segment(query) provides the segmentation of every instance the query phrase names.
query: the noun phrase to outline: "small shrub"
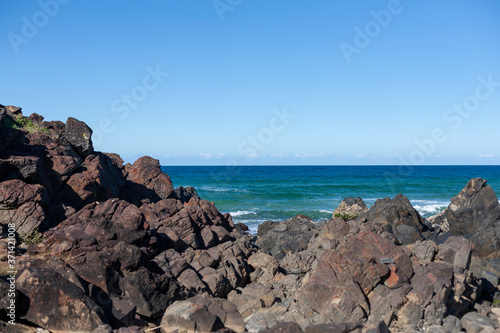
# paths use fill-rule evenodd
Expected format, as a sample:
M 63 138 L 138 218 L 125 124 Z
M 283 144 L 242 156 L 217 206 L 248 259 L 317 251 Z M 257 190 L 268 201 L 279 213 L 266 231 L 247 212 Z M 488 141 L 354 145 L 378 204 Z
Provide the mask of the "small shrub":
M 350 220 L 355 220 L 360 215 L 352 215 L 345 213 L 335 213 L 334 216 L 336 218 L 341 218 L 347 221 Z
M 38 125 L 34 123 L 28 118 L 21 116 L 19 116 L 19 117 L 15 119 L 7 118 L 4 119 L 4 126 L 8 128 L 17 129 L 21 129 L 25 130 L 30 133 L 37 132 L 41 132 L 50 133 L 50 131 L 46 128 Z
M 43 242 L 45 239 L 45 237 L 37 228 L 30 233 L 25 234 L 20 236 L 20 242 L 29 245 L 37 244 Z

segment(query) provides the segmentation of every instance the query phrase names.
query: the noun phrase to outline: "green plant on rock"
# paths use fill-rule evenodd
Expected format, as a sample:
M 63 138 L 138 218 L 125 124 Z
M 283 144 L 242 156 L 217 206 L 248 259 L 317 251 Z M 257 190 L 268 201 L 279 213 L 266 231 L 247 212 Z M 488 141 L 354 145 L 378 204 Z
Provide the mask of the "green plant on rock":
M 37 244 L 43 242 L 45 239 L 45 237 L 37 228 L 30 233 L 28 233 L 21 235 L 20 236 L 20 242 L 29 245 Z
M 347 213 L 335 213 L 334 216 L 336 218 L 340 218 L 346 220 L 346 221 L 350 220 L 354 220 L 360 216 L 355 214 L 351 215 Z
M 28 118 L 26 117 L 20 116 L 14 119 L 10 118 L 8 118 L 4 119 L 4 126 L 8 128 L 19 129 L 25 130 L 30 133 L 37 132 L 41 132 L 50 133 L 50 131 L 46 128 L 36 124 Z

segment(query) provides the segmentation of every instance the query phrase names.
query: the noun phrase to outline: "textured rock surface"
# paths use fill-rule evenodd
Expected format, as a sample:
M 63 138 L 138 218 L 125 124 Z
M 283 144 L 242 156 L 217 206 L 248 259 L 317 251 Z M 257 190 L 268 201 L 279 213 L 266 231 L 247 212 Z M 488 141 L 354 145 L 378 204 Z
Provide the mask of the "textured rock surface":
M 92 130 L 83 122 L 71 117 L 69 117 L 66 122 L 65 131 L 65 136 L 68 141 L 75 149 L 78 154 L 84 158 L 93 152 L 93 146 L 91 138 Z
M 500 241 L 498 236 L 500 233 L 500 205 L 496 195 L 491 187 L 485 183 L 487 181 L 480 178 L 470 179 L 468 183 L 457 196 L 451 199 L 451 203 L 445 211 L 445 215 L 448 222 L 451 234 L 464 236 L 471 240 L 475 245 L 475 251 L 479 256 L 485 257 L 500 250 Z
M 346 219 L 356 219 L 360 215 L 368 211 L 368 208 L 364 202 L 360 197 L 355 198 L 350 197 L 343 199 L 339 206 L 335 209 L 331 219 L 339 217 Z
M 267 221 L 260 226 L 257 239 L 234 225 L 230 215 L 220 213 L 214 204 L 199 197 L 194 189 L 189 187 L 174 190 L 169 176 L 162 172 L 158 160 L 146 156 L 126 166 L 117 154 L 93 152 L 90 129 L 83 123 L 71 118 L 66 122 L 46 122 L 39 114 L 23 117 L 20 107 L 0 106 L 0 250 L 7 252 L 6 224 L 14 222 L 17 235 L 25 235 L 17 248 L 17 300 L 23 322 L 15 329 L 26 332 L 25 323 L 52 331 L 139 332 L 161 325 L 163 331 L 210 332 L 388 332 L 416 331 L 439 332 L 487 332 L 498 328 L 500 263 L 497 240 L 500 207 L 493 191 L 482 179 L 472 179 L 442 214 L 434 231 L 429 229 L 404 195 L 378 200 L 368 212 L 359 198 L 343 200 L 342 217 L 317 223 L 302 215 L 282 222 Z M 3 280 L 0 284 L 0 330 L 5 331 L 7 315 L 5 308 L 9 285 Z M 0 255 L 0 274 L 8 270 L 7 254 Z M 42 238 L 34 239 L 36 228 L 45 234 Z M 452 236 L 443 229 L 444 221 L 448 221 Z M 362 212 L 356 221 L 349 216 Z
M 416 241 L 425 239 L 428 229 L 424 224 L 425 222 L 418 212 L 412 206 L 410 202 L 405 196 L 398 194 L 392 199 L 386 198 L 377 200 L 370 210 L 359 217 L 359 221 L 367 221 L 377 227 L 378 230 L 393 233 L 403 245 L 410 244 Z

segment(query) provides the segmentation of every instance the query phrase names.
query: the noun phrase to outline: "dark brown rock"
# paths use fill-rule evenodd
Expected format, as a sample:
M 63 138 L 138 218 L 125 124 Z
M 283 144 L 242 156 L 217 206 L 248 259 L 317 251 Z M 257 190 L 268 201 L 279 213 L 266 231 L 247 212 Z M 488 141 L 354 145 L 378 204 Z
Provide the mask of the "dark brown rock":
M 281 222 L 267 220 L 269 221 L 262 222 L 258 227 L 258 231 L 257 234 L 258 236 L 262 236 L 266 234 L 267 232 L 271 230 Z
M 127 164 L 125 168 L 128 182 L 123 190 L 122 195 L 129 200 L 134 200 L 131 198 L 136 198 L 144 202 L 156 202 L 160 200 L 175 197 L 175 193 L 169 176 L 161 171 L 159 161 L 147 156 L 145 156 L 140 158 L 131 165 Z
M 178 301 L 171 305 L 164 313 L 161 323 L 161 330 L 166 333 L 175 332 L 212 332 L 215 324 L 217 320 L 217 316 L 209 312 L 207 307 L 203 304 L 191 302 L 187 300 L 185 301 Z
M 73 209 L 59 214 L 58 218 L 62 220 L 72 214 L 76 210 L 80 209 L 86 204 L 97 201 L 105 201 L 111 198 L 118 198 L 121 190 L 125 183 L 121 170 L 119 170 L 109 157 L 100 153 L 88 155 L 80 169 L 70 177 L 54 198 L 54 203 L 64 207 L 70 206 Z
M 29 234 L 46 222 L 46 214 L 44 206 L 49 200 L 48 194 L 42 186 L 27 184 L 20 180 L 10 180 L 0 183 L 0 224 L 5 224 L 14 223 L 15 229 L 20 235 Z
M 452 235 L 464 236 L 472 241 L 475 246 L 475 252 L 481 257 L 485 257 L 497 251 L 500 247 L 500 241 L 496 235 L 500 232 L 500 205 L 497 197 L 492 188 L 486 184 L 486 180 L 480 178 L 470 179 L 468 183 L 457 196 L 451 199 L 451 203 L 445 211 L 445 215 L 450 227 L 450 231 Z
M 92 130 L 83 122 L 71 117 L 69 117 L 66 122 L 65 131 L 65 136 L 69 143 L 74 147 L 78 154 L 84 158 L 90 154 L 94 151 L 92 142 L 91 138 L 92 134 Z
M 26 303 L 19 304 L 19 308 L 28 309 L 21 317 L 41 327 L 55 331 L 91 331 L 101 325 L 107 324 L 108 322 L 101 308 L 79 288 L 64 278 L 58 273 L 46 268 L 33 268 L 27 267 L 18 274 L 17 285 L 19 289 L 26 297 Z
M 305 333 L 347 333 L 352 331 L 361 326 L 360 324 L 356 323 L 347 323 L 343 324 L 321 324 L 309 326 L 305 329 Z
M 267 330 L 262 331 L 262 333 L 303 333 L 303 331 L 299 325 L 295 323 L 287 322 L 275 326 Z
M 360 221 L 367 221 L 382 231 L 393 233 L 403 245 L 414 243 L 416 241 L 425 239 L 425 234 L 429 230 L 424 224 L 424 220 L 420 215 L 413 207 L 410 202 L 405 196 L 398 194 L 392 199 L 388 198 L 378 199 L 368 212 L 361 215 L 358 219 Z

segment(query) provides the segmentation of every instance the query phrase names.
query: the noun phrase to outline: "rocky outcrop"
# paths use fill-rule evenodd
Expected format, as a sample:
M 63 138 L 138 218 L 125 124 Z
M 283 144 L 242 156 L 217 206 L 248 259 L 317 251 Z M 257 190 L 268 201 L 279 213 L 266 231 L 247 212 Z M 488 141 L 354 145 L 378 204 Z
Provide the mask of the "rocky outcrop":
M 87 157 L 91 153 L 93 152 L 93 146 L 91 138 L 92 130 L 83 122 L 71 117 L 69 117 L 66 122 L 65 129 L 65 136 L 68 141 L 74 148 L 79 155 L 83 158 Z
M 368 210 L 360 198 L 346 198 L 336 211 L 337 217 L 319 223 L 300 215 L 282 222 L 268 221 L 259 226 L 258 237 L 249 235 L 243 226 L 234 226 L 231 215 L 220 213 L 212 202 L 201 199 L 192 187 L 174 189 L 169 176 L 162 172 L 158 161 L 146 156 L 126 166 L 118 155 L 95 152 L 92 147 L 91 130 L 82 122 L 70 117 L 67 122 L 47 122 L 39 115 L 23 116 L 20 108 L 0 106 L 0 230 L 3 238 L 12 222 L 20 243 L 17 247 L 17 316 L 22 322 L 14 331 L 24 331 L 27 324 L 55 332 L 77 331 L 92 332 L 144 332 L 145 327 L 170 332 L 374 332 L 400 331 L 457 332 L 463 329 L 472 332 L 486 332 L 498 329 L 500 265 L 497 247 L 500 206 L 492 189 L 481 179 L 472 179 L 440 217 L 427 224 L 404 195 L 379 200 Z M 9 283 L 0 279 L 0 304 L 6 305 Z M 0 330 L 9 331 L 6 311 L 0 308 Z M 8 269 L 8 255 L 0 255 L 0 274 Z M 8 250 L 7 240 L 0 238 L 0 250 Z M 450 233 L 441 227 L 449 223 Z
M 166 199 L 171 197 L 175 197 L 175 192 L 170 177 L 161 171 L 159 161 L 150 157 L 146 156 L 140 158 L 131 165 L 129 164 L 125 165 L 125 170 L 127 182 L 123 190 L 123 196 L 132 201 L 136 198 L 142 198 L 142 203 L 151 202 L 156 202 L 162 199 Z
M 368 208 L 364 202 L 360 197 L 355 198 L 351 197 L 343 199 L 339 206 L 335 209 L 331 219 L 338 218 L 342 218 L 346 220 L 352 219 L 356 219 L 360 215 L 368 211 Z
M 16 232 L 20 235 L 30 234 L 42 224 L 46 219 L 46 213 L 44 208 L 49 198 L 47 193 L 43 186 L 35 184 L 31 185 L 26 183 L 21 180 L 10 180 L 0 183 L 0 223 L 5 225 L 10 223 L 14 223 Z
M 256 245 L 261 249 L 267 252 L 279 260 L 282 260 L 286 255 L 288 253 L 301 251 L 307 248 L 307 245 L 312 235 L 310 231 L 316 228 L 316 224 L 309 219 L 301 216 L 296 216 L 284 222 L 277 224 L 270 230 L 263 235 L 256 241 Z
M 424 219 L 420 215 L 413 207 L 407 197 L 399 194 L 392 199 L 388 198 L 378 199 L 368 212 L 361 215 L 357 220 L 364 222 L 368 222 L 377 227 L 377 230 L 389 232 L 395 235 L 400 242 L 404 245 L 412 243 L 430 236 L 429 230 L 425 223 Z
M 18 313 L 19 318 L 52 331 L 90 331 L 104 327 L 143 326 L 145 320 L 159 323 L 167 307 L 175 302 L 203 293 L 211 297 L 223 297 L 236 288 L 245 286 L 249 280 L 250 266 L 247 261 L 253 252 L 250 236 L 234 228 L 230 215 L 220 213 L 213 203 L 201 199 L 193 188 L 180 188 L 174 191 L 170 177 L 161 171 L 159 161 L 146 156 L 125 167 L 119 155 L 99 153 L 93 150 L 91 138 L 92 131 L 82 122 L 70 117 L 66 124 L 59 122 L 44 122 L 42 116 L 23 117 L 20 109 L 0 106 L 1 125 L 0 222 L 5 233 L 7 223 L 14 223 L 17 234 L 27 239 L 38 229 L 45 232 L 34 244 L 26 243 L 21 246 L 18 292 L 26 312 Z M 224 307 L 224 312 L 217 313 L 225 326 L 242 331 L 236 313 L 220 300 L 213 308 Z
M 410 327 L 421 329 L 433 327 L 441 329 L 445 325 L 453 323 L 455 318 L 470 312 L 482 293 L 482 278 L 471 272 L 473 243 L 462 237 L 452 237 L 439 246 L 432 240 L 419 241 L 407 247 L 399 245 L 398 239 L 390 232 L 380 230 L 377 225 L 360 221 L 336 219 L 309 226 L 309 221 L 294 219 L 294 223 L 286 220 L 272 230 L 301 230 L 300 223 L 309 242 L 295 252 L 289 252 L 281 259 L 270 257 L 268 252 L 255 254 L 248 260 L 254 270 L 250 275 L 251 284 L 230 293 L 227 298 L 236 304 L 249 332 L 273 331 L 274 326 L 293 321 L 305 332 L 315 329 L 327 329 L 325 325 L 337 325 L 352 322 L 356 325 L 389 327 L 395 331 L 401 331 Z
M 50 264 L 37 261 L 32 263 L 26 263 L 24 268 L 19 272 L 17 280 L 17 286 L 23 296 L 18 298 L 19 303 L 18 308 L 26 310 L 18 314 L 22 318 L 50 330 L 54 332 L 81 331 L 91 331 L 101 325 L 109 323 L 102 308 L 97 305 L 85 292 L 78 283 L 74 284 L 58 272 L 51 269 Z
M 497 197 L 492 188 L 486 184 L 486 180 L 480 178 L 470 179 L 468 183 L 457 196 L 451 199 L 451 203 L 444 212 L 446 218 L 449 224 L 450 233 L 453 235 L 462 235 L 473 241 L 476 253 L 481 257 L 486 257 L 489 255 L 496 253 L 500 250 L 500 205 Z

